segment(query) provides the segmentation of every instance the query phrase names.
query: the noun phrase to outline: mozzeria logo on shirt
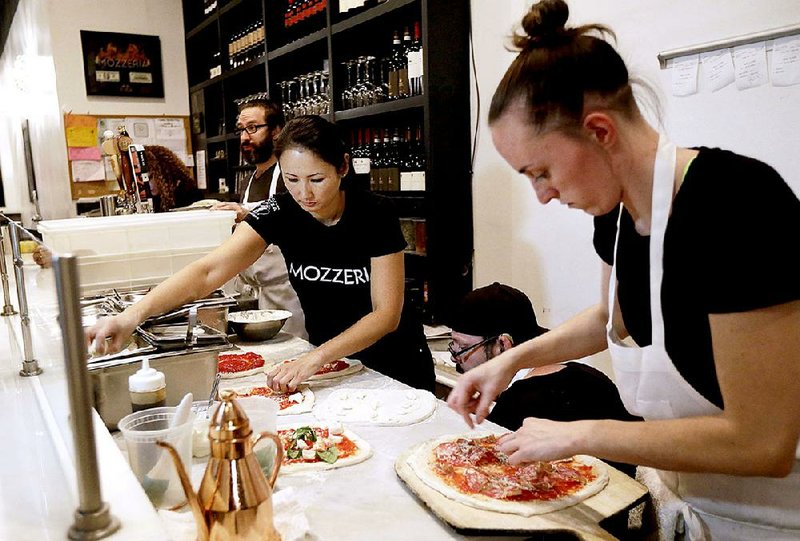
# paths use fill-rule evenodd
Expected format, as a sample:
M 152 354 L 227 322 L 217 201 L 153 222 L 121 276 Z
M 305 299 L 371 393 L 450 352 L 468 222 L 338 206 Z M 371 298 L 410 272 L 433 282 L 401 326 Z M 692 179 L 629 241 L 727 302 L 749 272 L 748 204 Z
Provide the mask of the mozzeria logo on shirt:
M 294 263 L 289 263 L 289 273 L 293 276 L 309 282 L 324 282 L 348 285 L 368 284 L 370 279 L 367 267 L 357 268 L 334 268 L 322 266 L 304 265 L 295 266 Z

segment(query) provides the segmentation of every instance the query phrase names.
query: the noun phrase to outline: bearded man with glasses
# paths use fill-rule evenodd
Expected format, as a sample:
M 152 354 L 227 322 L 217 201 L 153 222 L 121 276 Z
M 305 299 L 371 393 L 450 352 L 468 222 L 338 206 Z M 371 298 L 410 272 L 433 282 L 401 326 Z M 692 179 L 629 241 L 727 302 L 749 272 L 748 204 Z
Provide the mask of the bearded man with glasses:
M 614 419 L 630 421 L 642 420 L 626 412 L 613 381 L 598 370 L 581 362 L 567 362 L 520 371 L 506 390 L 499 395 L 487 419 L 510 430 L 518 430 L 528 416 L 559 421 L 574 421 L 584 419 Z M 447 348 L 459 374 L 468 371 L 515 346 L 549 331 L 539 325 L 531 301 L 523 292 L 509 286 L 496 283 L 472 291 L 463 298 L 451 324 L 453 338 Z M 613 463 L 611 465 L 633 477 L 636 465 Z
M 239 137 L 241 157 L 246 163 L 255 167 L 245 186 L 237 187 L 240 197 L 239 203 L 231 202 L 216 203 L 211 210 L 235 210 L 237 223 L 241 222 L 250 211 L 263 201 L 286 189 L 274 151 L 274 142 L 282 130 L 285 122 L 281 107 L 265 93 L 258 93 L 237 100 L 238 116 L 234 133 Z M 284 257 L 277 246 L 270 245 L 256 262 L 229 282 L 223 289 L 230 293 L 243 293 L 250 289 L 256 290 L 259 309 L 278 309 L 292 311 L 292 317 L 286 321 L 283 330 L 296 336 L 307 339 L 304 314 L 296 293 L 290 283 Z

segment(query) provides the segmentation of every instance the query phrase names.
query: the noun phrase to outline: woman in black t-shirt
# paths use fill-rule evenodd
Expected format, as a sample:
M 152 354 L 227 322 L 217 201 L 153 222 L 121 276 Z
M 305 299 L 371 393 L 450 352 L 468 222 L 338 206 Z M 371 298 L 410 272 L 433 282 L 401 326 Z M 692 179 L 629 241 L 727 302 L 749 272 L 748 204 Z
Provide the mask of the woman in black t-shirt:
M 567 423 L 527 417 L 519 430 L 500 439 L 497 447 L 514 463 L 559 459 L 582 453 L 609 460 L 639 464 L 652 493 L 665 504 L 659 508 L 663 539 L 672 539 L 677 525 L 686 539 L 800 539 L 800 408 L 800 265 L 792 252 L 800 235 L 800 200 L 774 170 L 761 162 L 716 149 L 678 148 L 647 122 L 635 100 L 627 67 L 606 38 L 610 31 L 602 25 L 567 25 L 569 10 L 564 0 L 541 0 L 531 6 L 514 41 L 519 53 L 498 85 L 488 113 L 494 146 L 514 170 L 526 175 L 542 205 L 554 200 L 597 217 L 617 211 L 597 225 L 596 250 L 604 258 L 602 301 L 542 335 L 513 348 L 463 375 L 447 401 L 471 424 L 485 419 L 492 401 L 518 370 L 576 359 L 608 349 L 620 397 L 627 410 L 645 421 L 584 420 Z
M 388 199 L 366 192 L 342 189 L 342 180 L 349 170 L 349 156 L 336 126 L 318 116 L 302 116 L 287 123 L 276 142 L 275 153 L 279 160 L 287 191 L 262 203 L 247 216 L 230 240 L 200 260 L 182 269 L 120 315 L 101 321 L 87 332 L 102 352 L 109 337 L 111 350 L 118 349 L 139 323 L 147 318 L 208 294 L 253 262 L 271 242 L 281 247 L 286 260 L 290 278 L 304 310 L 310 341 L 319 347 L 278 368 L 266 377 L 274 390 L 293 390 L 326 363 L 345 356 L 361 360 L 364 364 L 411 386 L 433 391 L 434 379 L 432 358 L 426 344 L 421 324 L 404 305 L 404 241 L 396 212 Z

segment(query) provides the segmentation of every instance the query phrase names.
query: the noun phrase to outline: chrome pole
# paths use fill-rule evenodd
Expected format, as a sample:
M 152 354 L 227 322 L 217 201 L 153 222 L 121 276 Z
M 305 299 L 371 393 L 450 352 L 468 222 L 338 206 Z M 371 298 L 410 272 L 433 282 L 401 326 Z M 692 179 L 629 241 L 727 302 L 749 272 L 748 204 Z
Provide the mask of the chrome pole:
M 53 263 L 59 307 L 59 318 L 65 350 L 65 360 L 76 463 L 79 501 L 79 506 L 74 515 L 74 521 L 67 536 L 72 540 L 95 540 L 107 537 L 120 528 L 120 523 L 110 512 L 109 506 L 102 500 L 91 403 L 91 386 L 87 368 L 87 349 L 81 314 L 77 257 L 68 254 L 53 257 Z
M 4 304 L 1 316 L 9 316 L 14 315 L 17 313 L 10 300 L 10 294 L 6 260 L 6 255 L 3 231 L 3 226 L 0 224 L 0 280 L 2 283 L 2 287 L 4 300 Z
M 42 374 L 42 370 L 38 365 L 38 361 L 33 358 L 32 342 L 31 335 L 29 314 L 26 295 L 23 264 L 23 260 L 21 256 L 18 225 L 9 221 L 9 232 L 14 262 L 17 294 L 20 310 L 20 317 L 23 345 L 23 351 L 24 355 L 22 368 L 19 374 L 26 377 Z

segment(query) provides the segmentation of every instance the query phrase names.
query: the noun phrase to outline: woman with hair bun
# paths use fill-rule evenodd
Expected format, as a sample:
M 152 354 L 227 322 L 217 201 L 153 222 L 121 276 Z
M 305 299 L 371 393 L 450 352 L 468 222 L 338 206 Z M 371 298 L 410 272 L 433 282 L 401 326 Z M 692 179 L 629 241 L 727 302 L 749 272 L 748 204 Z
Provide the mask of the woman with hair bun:
M 252 264 L 271 243 L 281 247 L 292 283 L 303 309 L 310 342 L 319 346 L 267 375 L 267 383 L 277 391 L 293 390 L 325 364 L 348 355 L 362 361 L 365 365 L 413 387 L 432 391 L 435 383 L 432 360 L 419 318 L 404 302 L 404 250 L 406 246 L 396 210 L 388 198 L 343 186 L 343 178 L 348 172 L 350 158 L 337 126 L 320 117 L 312 115 L 297 117 L 285 125 L 274 147 L 287 190 L 266 200 L 250 212 L 226 243 L 178 272 L 119 315 L 102 319 L 87 331 L 87 338 L 94 341 L 97 351 L 118 350 L 141 321 L 206 295 Z
M 519 369 L 576 359 L 609 349 L 617 385 L 627 410 L 646 421 L 589 420 L 566 423 L 530 418 L 518 430 L 501 439 L 500 447 L 513 463 L 558 459 L 582 452 L 612 461 L 640 464 L 655 497 L 676 504 L 664 507 L 661 526 L 666 538 L 679 534 L 688 539 L 800 539 L 800 472 L 798 446 L 800 435 L 800 268 L 785 239 L 800 239 L 800 201 L 776 171 L 762 162 L 718 148 L 679 148 L 645 121 L 636 102 L 626 66 L 606 37 L 614 35 L 604 25 L 567 26 L 568 6 L 563 0 L 544 0 L 533 5 L 522 21 L 523 33 L 512 40 L 519 53 L 498 85 L 488 114 L 493 141 L 499 153 L 517 171 L 527 176 L 541 204 L 554 200 L 595 217 L 594 246 L 603 263 L 603 301 L 556 328 L 510 350 L 462 376 L 448 401 L 471 425 L 486 418 L 491 403 Z

